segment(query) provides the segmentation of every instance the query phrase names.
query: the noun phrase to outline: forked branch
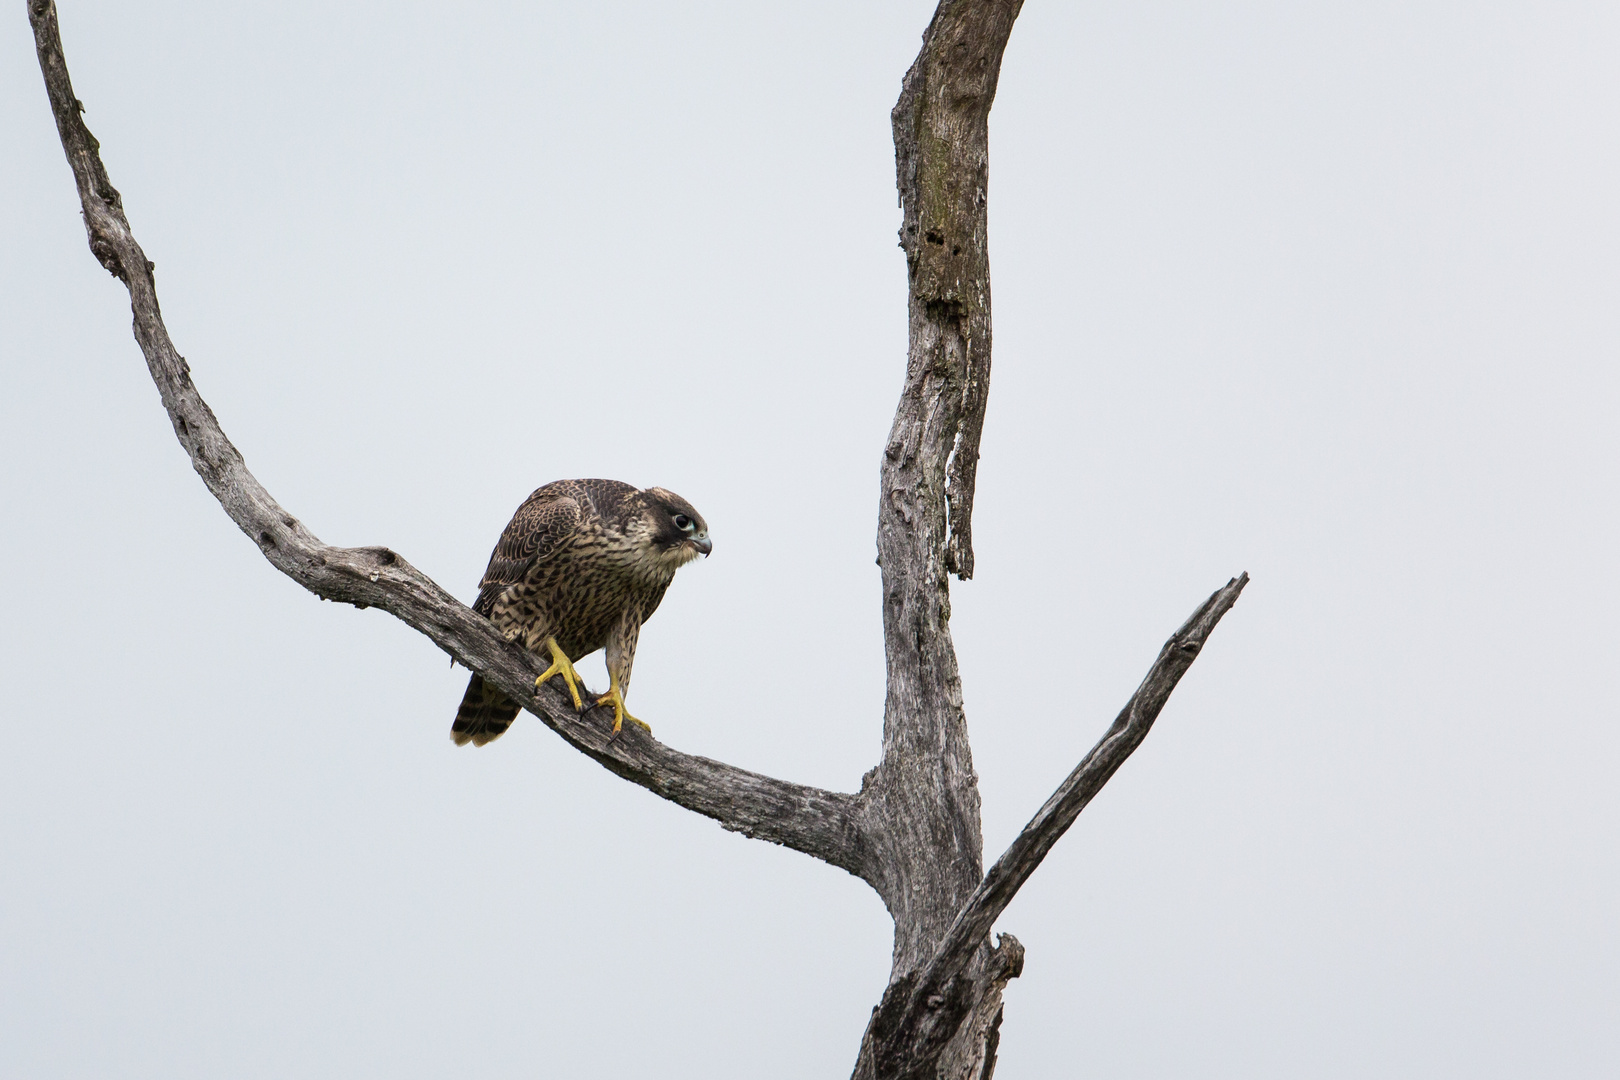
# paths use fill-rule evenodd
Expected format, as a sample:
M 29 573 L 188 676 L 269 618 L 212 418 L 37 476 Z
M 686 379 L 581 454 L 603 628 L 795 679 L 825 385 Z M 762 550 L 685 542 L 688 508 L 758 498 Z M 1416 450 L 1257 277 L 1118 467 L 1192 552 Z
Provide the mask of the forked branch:
M 870 1024 L 862 1058 L 871 1057 L 878 1067 L 875 1076 L 929 1076 L 935 1060 L 983 991 L 970 983 L 1003 982 L 1019 973 L 1024 949 L 1009 934 L 989 955 L 980 972 L 970 973 L 970 966 L 1000 914 L 1093 797 L 1143 741 L 1183 674 L 1188 670 L 1219 621 L 1235 603 L 1249 579 L 1245 572 L 1211 595 L 1165 643 L 1154 665 L 1103 737 L 1034 816 L 969 897 L 926 966 L 892 983 Z
M 1190 667 L 1219 621 L 1233 606 L 1250 579 L 1245 572 L 1211 595 L 1164 645 L 1154 665 L 1106 733 L 1052 795 L 993 866 L 963 908 L 925 972 L 925 979 L 937 982 L 960 973 L 978 942 L 984 941 L 997 918 L 1089 802 L 1145 738 L 1179 680 Z
M 257 482 L 192 382 L 187 363 L 177 352 L 162 321 L 151 264 L 135 240 L 99 154 L 99 144 L 83 123 L 63 55 L 53 0 L 28 0 L 37 53 L 64 150 L 78 186 L 90 246 L 98 261 L 128 287 L 134 318 L 134 332 L 178 438 L 209 491 L 276 568 L 313 593 L 330 600 L 383 609 L 431 639 L 460 663 L 482 675 L 574 746 L 620 776 L 686 808 L 715 819 L 727 829 L 794 848 L 864 878 L 872 877 L 855 812 L 856 797 L 775 779 L 712 760 L 675 751 L 635 728 L 610 738 L 608 718 L 602 713 L 575 714 L 566 695 L 550 686 L 534 687 L 541 668 L 530 653 L 505 641 L 488 622 L 386 547 L 343 548 L 326 545 L 290 514 Z
M 495 685 L 578 749 L 621 776 L 731 829 L 802 851 L 864 878 L 882 895 L 897 923 L 892 981 L 867 1029 L 856 1070 L 857 1078 L 988 1078 L 994 1065 L 1003 987 L 1020 969 L 1024 950 L 1009 934 L 992 950 L 986 941 L 996 919 L 1084 807 L 1142 741 L 1177 682 L 1248 581 L 1244 574 L 1214 594 L 1173 637 L 1116 722 L 982 879 L 979 806 L 949 620 L 948 575 L 972 576 L 970 518 L 989 373 L 991 324 L 987 238 L 988 122 L 1002 57 L 1022 0 L 941 0 L 892 116 L 910 288 L 907 377 L 884 457 L 879 522 L 888 677 L 882 762 L 858 796 L 789 783 L 668 748 L 635 728 L 612 738 L 605 714 L 576 715 L 562 692 L 534 685 L 541 663 L 387 547 L 341 548 L 324 544 L 276 502 L 251 474 L 195 387 L 162 322 L 151 265 L 136 242 L 71 89 L 52 0 L 27 0 L 39 58 L 62 143 L 80 193 L 91 251 L 130 291 L 135 333 L 176 433 L 209 491 L 276 568 L 322 598 L 389 611 Z

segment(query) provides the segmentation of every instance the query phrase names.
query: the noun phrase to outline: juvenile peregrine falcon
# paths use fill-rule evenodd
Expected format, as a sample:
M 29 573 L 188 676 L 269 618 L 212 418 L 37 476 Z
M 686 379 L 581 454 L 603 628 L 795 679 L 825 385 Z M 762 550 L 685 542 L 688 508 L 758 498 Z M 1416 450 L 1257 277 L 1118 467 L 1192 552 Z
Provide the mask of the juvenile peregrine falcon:
M 536 686 L 557 675 L 564 679 L 577 710 L 583 708 L 579 688 L 583 684 L 572 663 L 599 649 L 605 649 L 611 687 L 594 704 L 613 704 L 615 734 L 626 719 L 647 728 L 624 707 L 640 626 L 656 610 L 678 567 L 713 550 L 704 519 L 685 499 L 657 486 L 643 490 L 610 479 L 557 480 L 538 489 L 519 507 L 493 552 L 474 610 L 488 617 L 507 638 L 552 661 Z M 474 673 L 450 732 L 456 744 L 482 745 L 504 734 L 519 710 L 518 705 Z

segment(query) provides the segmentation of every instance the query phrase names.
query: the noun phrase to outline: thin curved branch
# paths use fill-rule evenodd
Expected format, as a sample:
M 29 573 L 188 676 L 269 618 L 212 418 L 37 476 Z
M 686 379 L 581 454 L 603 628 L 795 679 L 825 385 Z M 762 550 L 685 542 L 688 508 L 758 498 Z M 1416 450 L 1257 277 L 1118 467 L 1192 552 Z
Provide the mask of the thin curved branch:
M 793 848 L 868 879 L 872 874 L 856 812 L 856 797 L 791 783 L 671 749 L 635 728 L 610 738 L 607 709 L 576 716 L 566 695 L 549 686 L 534 688 L 542 668 L 531 654 L 505 641 L 491 625 L 387 547 L 342 548 L 326 545 L 276 502 L 250 472 L 192 382 L 187 363 L 176 351 L 161 318 L 151 264 L 136 242 L 99 155 L 99 144 L 83 123 L 63 55 L 53 0 L 28 0 L 39 61 L 64 150 L 78 186 L 90 248 L 102 265 L 128 286 L 136 336 L 180 442 L 209 491 L 277 569 L 322 598 L 384 610 L 430 638 L 456 660 L 493 683 L 575 747 L 620 776 L 686 808 L 718 820 L 724 828 Z
M 1005 982 L 1022 968 L 1023 948 L 1009 935 L 986 957 L 979 952 L 997 918 L 1093 797 L 1143 741 L 1182 675 L 1189 669 L 1221 618 L 1232 608 L 1249 579 L 1245 572 L 1211 595 L 1167 641 L 1151 669 L 1106 733 L 1024 828 L 965 903 L 927 965 L 891 983 L 870 1024 L 863 1053 L 878 1063 L 880 1077 L 931 1076 L 933 1064 L 972 1006 L 984 996 L 974 983 Z
M 961 970 L 972 950 L 987 937 L 995 921 L 1093 797 L 1143 741 L 1182 676 L 1189 669 L 1221 618 L 1234 606 L 1250 578 L 1244 572 L 1211 595 L 1164 645 L 1155 663 L 1110 728 L 1034 816 L 990 870 L 964 906 L 928 968 L 934 976 L 947 978 Z

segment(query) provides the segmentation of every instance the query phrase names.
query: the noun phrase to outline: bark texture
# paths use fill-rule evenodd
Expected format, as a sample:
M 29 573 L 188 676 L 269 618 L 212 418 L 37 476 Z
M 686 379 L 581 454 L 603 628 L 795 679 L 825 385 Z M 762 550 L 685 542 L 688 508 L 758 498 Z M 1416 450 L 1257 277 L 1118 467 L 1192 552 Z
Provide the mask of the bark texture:
M 1110 729 L 987 874 L 983 874 L 979 803 L 949 622 L 949 575 L 972 576 L 971 512 L 990 366 L 990 291 L 987 240 L 988 122 L 1003 53 L 1022 0 L 942 0 L 892 114 L 908 276 L 910 337 L 905 384 L 882 460 L 878 539 L 887 668 L 883 756 L 854 795 L 779 780 L 669 748 L 638 728 L 610 736 L 611 710 L 575 714 L 566 694 L 534 683 L 543 665 L 387 547 L 338 548 L 323 543 L 258 484 L 195 386 L 162 321 L 151 264 L 136 242 L 71 88 L 52 0 L 27 0 L 41 69 L 65 153 L 77 183 L 91 251 L 130 291 L 135 335 L 182 447 L 209 491 L 275 568 L 321 598 L 389 611 L 506 693 L 580 751 L 634 783 L 740 833 L 794 848 L 865 879 L 883 898 L 896 924 L 890 982 L 862 1039 L 855 1075 L 864 1080 L 990 1080 L 1000 1039 L 1003 988 L 1022 971 L 1024 948 L 1008 933 L 988 943 L 994 921 L 1091 798 L 1144 738 L 1174 687 L 1248 580 L 1242 575 L 1218 591 L 1177 631 Z
M 913 982 L 982 876 L 980 802 L 967 731 L 959 673 L 950 631 L 949 574 L 972 575 L 971 509 L 990 367 L 991 313 L 988 243 L 988 123 L 1004 51 L 1022 0 L 944 0 L 935 12 L 891 116 L 909 288 L 907 375 L 882 461 L 877 543 L 882 576 L 887 677 L 882 762 L 863 787 L 883 870 L 874 883 L 896 923 L 890 993 Z M 929 1076 L 959 1027 L 962 1036 L 951 1050 L 952 1076 L 978 1077 L 985 1044 L 962 1019 L 972 1012 L 999 1011 L 1000 985 L 985 954 L 974 994 L 958 995 L 926 1033 L 910 1022 L 890 1032 L 883 1007 L 875 1013 L 856 1068 L 856 1077 Z

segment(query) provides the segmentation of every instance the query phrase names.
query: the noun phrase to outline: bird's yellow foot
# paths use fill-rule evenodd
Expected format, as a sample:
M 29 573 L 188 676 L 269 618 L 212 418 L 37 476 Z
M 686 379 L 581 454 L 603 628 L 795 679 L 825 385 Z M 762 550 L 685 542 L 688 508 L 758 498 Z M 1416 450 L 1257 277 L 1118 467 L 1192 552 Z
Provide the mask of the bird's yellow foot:
M 571 695 L 576 711 L 583 710 L 579 687 L 583 682 L 567 656 L 557 644 L 554 638 L 548 637 L 545 642 L 552 656 L 552 665 L 535 681 L 537 689 L 554 676 L 561 675 Z
M 625 707 L 622 693 L 617 678 L 610 676 L 610 691 L 600 696 L 596 701 L 597 706 L 612 704 L 615 714 L 612 734 L 617 735 L 621 729 L 623 721 L 627 719 L 650 733 L 651 729 L 650 725 L 628 713 Z

